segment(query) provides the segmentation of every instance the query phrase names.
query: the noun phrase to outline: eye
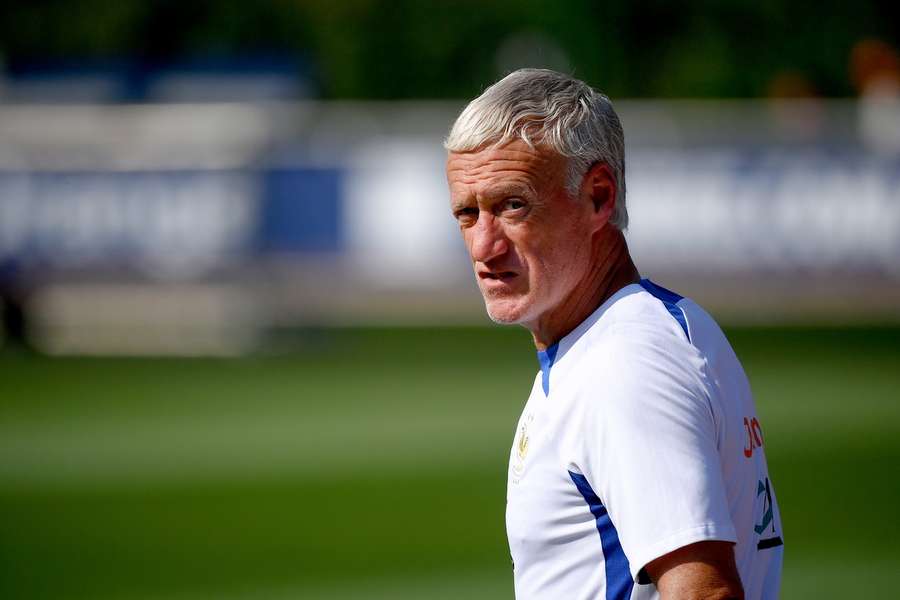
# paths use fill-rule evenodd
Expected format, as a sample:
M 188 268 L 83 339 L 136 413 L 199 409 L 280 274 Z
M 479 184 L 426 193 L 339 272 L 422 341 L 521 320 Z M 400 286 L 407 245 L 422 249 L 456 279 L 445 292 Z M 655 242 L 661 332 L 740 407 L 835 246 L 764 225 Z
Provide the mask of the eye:
M 516 197 L 512 197 L 503 201 L 501 205 L 501 210 L 504 212 L 515 212 L 520 211 L 526 207 L 525 201 L 520 198 Z
M 477 219 L 479 211 L 477 207 L 460 207 L 453 212 L 454 216 L 461 225 L 469 225 L 474 223 Z

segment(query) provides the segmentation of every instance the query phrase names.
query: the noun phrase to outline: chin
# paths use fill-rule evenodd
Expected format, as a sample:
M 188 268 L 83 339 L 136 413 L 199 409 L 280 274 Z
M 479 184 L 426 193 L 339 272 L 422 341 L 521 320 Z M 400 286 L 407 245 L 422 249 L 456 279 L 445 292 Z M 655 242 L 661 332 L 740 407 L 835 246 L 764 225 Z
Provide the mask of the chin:
M 525 303 L 521 301 L 489 299 L 485 298 L 485 305 L 487 313 L 490 319 L 496 323 L 509 325 L 520 324 L 528 321 L 529 313 L 529 303 Z
M 522 321 L 512 318 L 510 318 L 505 315 L 497 315 L 488 310 L 488 316 L 494 323 L 504 325 L 513 325 L 518 324 Z

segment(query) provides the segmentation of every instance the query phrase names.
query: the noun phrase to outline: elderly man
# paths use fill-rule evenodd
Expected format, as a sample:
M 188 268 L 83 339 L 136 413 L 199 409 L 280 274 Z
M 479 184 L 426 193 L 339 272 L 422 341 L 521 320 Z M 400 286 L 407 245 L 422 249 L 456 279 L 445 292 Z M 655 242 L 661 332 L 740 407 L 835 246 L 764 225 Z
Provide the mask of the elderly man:
M 470 103 L 458 117 L 445 143 L 449 154 L 446 167 L 453 215 L 457 218 L 489 316 L 498 323 L 520 324 L 531 330 L 541 366 L 519 422 L 510 457 L 506 518 L 517 599 L 672 599 L 777 598 L 783 553 L 780 518 L 762 447 L 763 439 L 746 375 L 720 328 L 698 305 L 639 276 L 623 236 L 626 223 L 623 131 L 609 100 L 579 80 L 551 71 L 526 69 L 508 75 Z

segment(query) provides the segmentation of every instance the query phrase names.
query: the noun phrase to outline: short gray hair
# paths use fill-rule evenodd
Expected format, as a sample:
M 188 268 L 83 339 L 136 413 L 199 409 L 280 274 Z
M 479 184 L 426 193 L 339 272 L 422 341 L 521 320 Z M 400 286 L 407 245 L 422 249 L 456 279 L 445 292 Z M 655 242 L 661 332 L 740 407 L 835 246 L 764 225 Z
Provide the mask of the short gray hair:
M 608 97 L 593 89 L 585 83 L 568 75 L 545 69 L 520 69 L 508 75 L 485 90 L 480 96 L 469 103 L 458 117 L 443 145 L 449 152 L 466 152 L 477 151 L 492 145 L 500 146 L 519 138 L 532 147 L 538 144 L 547 147 L 568 159 L 567 191 L 574 196 L 577 192 L 584 176 L 593 165 L 601 161 L 611 169 L 616 185 L 615 206 L 609 223 L 623 231 L 628 223 L 625 195 L 624 135 L 620 121 Z

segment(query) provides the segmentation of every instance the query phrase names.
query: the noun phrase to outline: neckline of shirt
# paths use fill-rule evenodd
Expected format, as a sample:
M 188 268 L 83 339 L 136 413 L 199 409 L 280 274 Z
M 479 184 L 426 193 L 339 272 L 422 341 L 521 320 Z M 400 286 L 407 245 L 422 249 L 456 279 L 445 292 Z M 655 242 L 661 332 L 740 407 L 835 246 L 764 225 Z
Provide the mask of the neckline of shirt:
M 638 283 L 633 283 L 625 286 L 613 294 L 596 309 L 590 315 L 571 331 L 545 350 L 537 352 L 542 378 L 542 385 L 545 396 L 549 396 L 550 386 L 550 375 L 553 367 L 559 364 L 570 350 L 593 325 L 597 323 L 600 319 L 615 302 L 629 295 L 646 290 Z

